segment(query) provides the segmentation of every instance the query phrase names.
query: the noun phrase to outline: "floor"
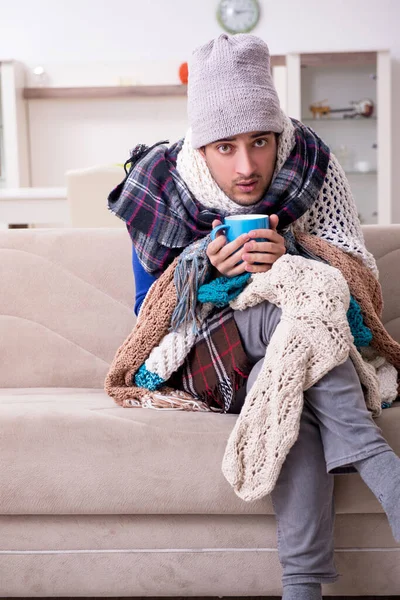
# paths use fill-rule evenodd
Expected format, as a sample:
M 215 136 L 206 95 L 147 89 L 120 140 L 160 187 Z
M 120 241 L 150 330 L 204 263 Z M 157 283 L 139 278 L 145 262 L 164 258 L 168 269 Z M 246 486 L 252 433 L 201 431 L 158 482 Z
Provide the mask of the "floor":
M 76 598 L 65 597 L 57 599 L 55 597 L 54 600 L 171 600 L 172 597 L 144 597 L 146 598 L 138 597 L 120 597 L 106 598 L 88 597 Z M 324 596 L 325 600 L 400 600 L 400 596 Z M 242 597 L 225 597 L 224 595 L 223 600 L 281 600 L 281 597 L 266 597 L 262 596 Z M 173 597 L 173 600 L 219 600 L 219 597 Z M 45 598 L 35 597 L 35 600 L 49 600 L 48 596 Z M 13 600 L 31 600 L 31 598 L 13 598 Z M 0 600 L 11 600 L 6 598 L 0 598 Z

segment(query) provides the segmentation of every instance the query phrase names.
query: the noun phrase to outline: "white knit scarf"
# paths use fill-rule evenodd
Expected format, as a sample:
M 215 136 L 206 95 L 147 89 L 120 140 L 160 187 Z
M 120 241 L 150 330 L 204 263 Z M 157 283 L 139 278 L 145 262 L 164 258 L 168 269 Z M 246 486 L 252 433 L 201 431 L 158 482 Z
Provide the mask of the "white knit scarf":
M 199 150 L 193 148 L 191 141 L 192 135 L 191 128 L 187 133 L 181 150 L 178 155 L 177 162 L 177 169 L 190 191 L 206 208 L 215 209 L 216 206 L 231 214 L 244 214 L 253 212 L 257 212 L 257 207 L 262 203 L 262 199 L 257 203 L 251 206 L 242 206 L 236 203 L 228 197 L 218 185 L 212 176 L 206 162 L 205 158 Z M 289 156 L 295 142 L 294 135 L 294 127 L 290 119 L 282 112 L 283 118 L 284 128 L 278 139 L 277 158 L 272 181 L 283 165 Z
M 313 206 L 301 217 L 289 226 L 293 232 L 299 231 L 316 235 L 329 242 L 346 252 L 362 259 L 378 279 L 378 269 L 373 255 L 366 249 L 357 210 L 351 190 L 344 172 L 335 155 L 331 153 L 326 176 L 320 193 Z M 251 206 L 240 206 L 228 197 L 217 184 L 211 174 L 205 159 L 200 151 L 192 147 L 191 140 L 191 132 L 189 128 L 177 160 L 177 169 L 192 194 L 207 208 L 213 209 L 220 207 L 229 214 L 245 214 L 251 212 L 257 212 L 258 203 Z M 293 122 L 282 112 L 284 128 L 278 139 L 277 157 L 273 179 L 280 170 L 292 151 L 295 142 Z

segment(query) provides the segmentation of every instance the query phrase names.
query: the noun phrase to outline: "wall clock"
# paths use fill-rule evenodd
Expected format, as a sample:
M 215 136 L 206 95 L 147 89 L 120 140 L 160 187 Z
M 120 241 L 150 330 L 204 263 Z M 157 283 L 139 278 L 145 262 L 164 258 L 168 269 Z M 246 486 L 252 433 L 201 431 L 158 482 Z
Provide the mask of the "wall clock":
M 226 31 L 232 34 L 250 32 L 257 25 L 260 15 L 260 9 L 258 0 L 221 0 L 218 6 L 217 13 L 217 17 L 220 24 Z

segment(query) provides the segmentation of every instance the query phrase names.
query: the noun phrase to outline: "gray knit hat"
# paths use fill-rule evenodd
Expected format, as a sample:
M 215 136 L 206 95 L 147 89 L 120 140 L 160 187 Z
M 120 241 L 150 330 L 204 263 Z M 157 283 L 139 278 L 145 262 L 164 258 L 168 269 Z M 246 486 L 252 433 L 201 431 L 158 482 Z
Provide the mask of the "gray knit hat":
M 269 131 L 281 133 L 283 129 L 283 121 L 278 97 L 270 71 L 270 56 L 267 44 L 257 36 L 246 34 L 233 35 L 224 34 L 195 50 L 189 62 L 188 95 L 188 110 L 189 122 L 192 129 L 192 144 L 195 149 L 217 140 L 252 131 Z

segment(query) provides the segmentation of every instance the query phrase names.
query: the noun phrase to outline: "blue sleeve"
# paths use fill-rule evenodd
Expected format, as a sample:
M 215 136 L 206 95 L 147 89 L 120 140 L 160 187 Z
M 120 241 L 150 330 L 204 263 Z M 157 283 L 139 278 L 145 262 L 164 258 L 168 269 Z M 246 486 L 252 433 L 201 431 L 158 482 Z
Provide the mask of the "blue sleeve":
M 151 274 L 147 273 L 141 264 L 138 258 L 133 245 L 132 246 L 132 264 L 135 282 L 136 295 L 135 302 L 134 311 L 136 315 L 138 315 L 140 308 L 149 289 L 154 282 L 157 278 Z

